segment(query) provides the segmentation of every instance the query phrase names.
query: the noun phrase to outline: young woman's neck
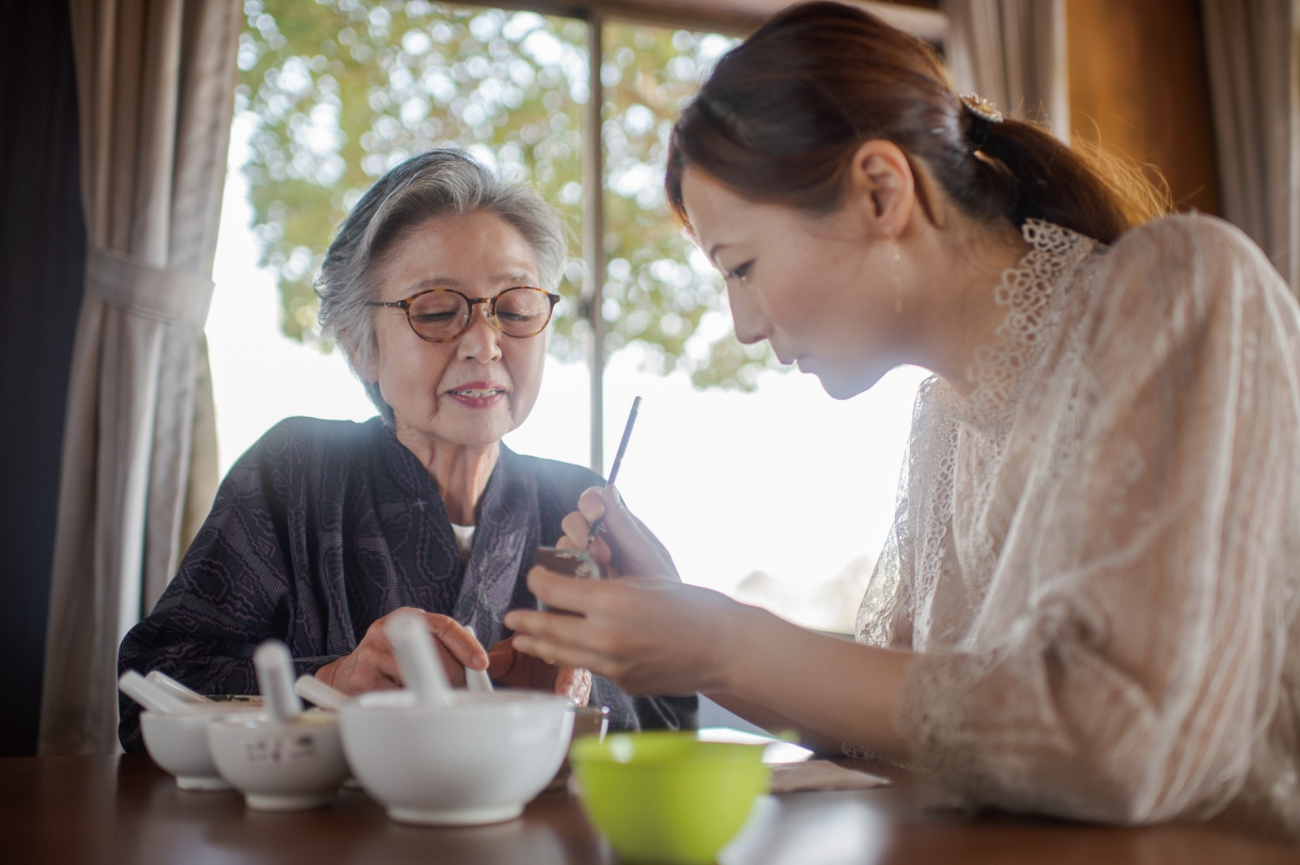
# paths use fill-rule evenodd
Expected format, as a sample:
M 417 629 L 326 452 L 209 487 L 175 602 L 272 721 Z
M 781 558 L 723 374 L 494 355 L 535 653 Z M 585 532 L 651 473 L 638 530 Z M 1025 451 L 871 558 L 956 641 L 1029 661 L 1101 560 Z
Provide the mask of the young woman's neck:
M 911 277 L 920 303 L 918 357 L 916 362 L 941 376 L 959 393 L 966 394 L 973 386 L 967 377 L 979 348 L 997 342 L 996 330 L 1004 323 L 1008 309 L 997 303 L 996 290 L 1005 271 L 1017 265 L 1030 248 L 1020 233 L 1010 222 L 991 227 L 974 223 L 950 211 L 944 227 L 938 227 L 922 217 L 901 237 L 903 262 L 910 262 Z

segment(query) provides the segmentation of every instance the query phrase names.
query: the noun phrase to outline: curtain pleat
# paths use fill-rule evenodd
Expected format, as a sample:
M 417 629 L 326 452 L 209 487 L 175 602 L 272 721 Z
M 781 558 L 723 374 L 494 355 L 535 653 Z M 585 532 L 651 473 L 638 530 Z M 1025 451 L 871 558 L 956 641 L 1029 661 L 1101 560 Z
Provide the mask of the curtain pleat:
M 959 92 L 975 92 L 992 101 L 1006 114 L 1045 123 L 1059 139 L 1070 140 L 1065 0 L 941 0 L 940 7 L 949 19 L 945 47 L 948 67 Z
M 1265 251 L 1295 292 L 1300 292 L 1300 0 L 1203 0 L 1202 7 L 1214 121 L 1225 216 L 1245 231 Z
M 203 326 L 208 309 L 234 89 L 241 5 L 227 0 L 72 0 L 73 44 L 77 62 L 83 158 L 83 201 L 90 247 L 69 388 L 47 642 L 40 753 L 108 753 L 117 750 L 116 649 L 123 635 L 156 602 L 216 487 L 215 433 Z

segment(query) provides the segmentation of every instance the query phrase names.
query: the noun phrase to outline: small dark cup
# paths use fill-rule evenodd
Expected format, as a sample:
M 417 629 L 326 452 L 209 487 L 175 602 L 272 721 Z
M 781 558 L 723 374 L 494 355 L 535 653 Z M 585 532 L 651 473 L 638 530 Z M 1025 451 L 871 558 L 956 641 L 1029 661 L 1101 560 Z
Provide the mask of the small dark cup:
M 550 547 L 539 547 L 537 551 L 536 564 L 554 572 L 580 580 L 595 580 L 607 578 L 599 565 L 585 551 Z M 550 607 L 539 601 L 538 608 L 544 612 L 571 614 L 571 612 Z

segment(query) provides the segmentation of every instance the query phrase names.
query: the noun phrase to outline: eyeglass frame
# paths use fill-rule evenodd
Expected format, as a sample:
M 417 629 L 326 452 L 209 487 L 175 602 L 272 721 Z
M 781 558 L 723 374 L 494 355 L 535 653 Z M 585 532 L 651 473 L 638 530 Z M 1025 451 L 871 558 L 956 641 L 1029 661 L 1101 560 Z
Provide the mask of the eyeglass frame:
M 401 309 L 405 313 L 408 325 L 416 336 L 423 340 L 434 343 L 444 343 L 454 341 L 464 334 L 473 324 L 474 305 L 482 303 L 487 304 L 486 319 L 503 336 L 521 339 L 531 338 L 543 332 L 553 316 L 555 306 L 563 298 L 559 295 L 531 285 L 517 285 L 505 288 L 490 297 L 472 298 L 455 289 L 447 288 L 432 288 L 423 290 L 401 300 L 391 302 L 371 301 L 365 302 L 367 306 Z M 466 301 L 469 311 L 461 330 L 448 337 L 437 339 L 424 336 L 415 327 L 411 319 L 411 305 L 417 298 L 433 292 L 443 292 L 456 294 Z M 547 297 L 550 303 L 546 320 L 538 330 L 525 336 L 517 336 L 502 329 L 496 318 L 496 302 L 501 295 L 516 289 L 526 289 L 540 292 Z

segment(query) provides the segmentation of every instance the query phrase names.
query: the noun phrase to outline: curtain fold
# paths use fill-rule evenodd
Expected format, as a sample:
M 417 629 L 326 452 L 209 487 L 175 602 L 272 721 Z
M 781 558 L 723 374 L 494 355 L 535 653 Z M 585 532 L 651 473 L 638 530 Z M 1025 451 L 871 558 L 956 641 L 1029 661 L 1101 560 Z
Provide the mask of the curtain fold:
M 1300 0 L 1202 0 L 1202 10 L 1225 217 L 1243 229 L 1265 251 L 1294 291 L 1300 293 Z
M 994 102 L 1005 114 L 1046 124 L 1057 137 L 1068 143 L 1070 136 L 1065 0 L 941 0 L 940 7 L 949 20 L 945 48 L 948 67 L 959 92 L 975 92 Z
M 89 250 L 68 395 L 49 617 L 40 740 L 41 754 L 109 753 L 117 750 L 116 650 L 124 633 L 151 607 L 166 584 L 216 484 L 215 436 L 203 325 L 208 311 L 234 90 L 242 5 L 228 0 L 70 0 L 82 141 L 83 195 Z

